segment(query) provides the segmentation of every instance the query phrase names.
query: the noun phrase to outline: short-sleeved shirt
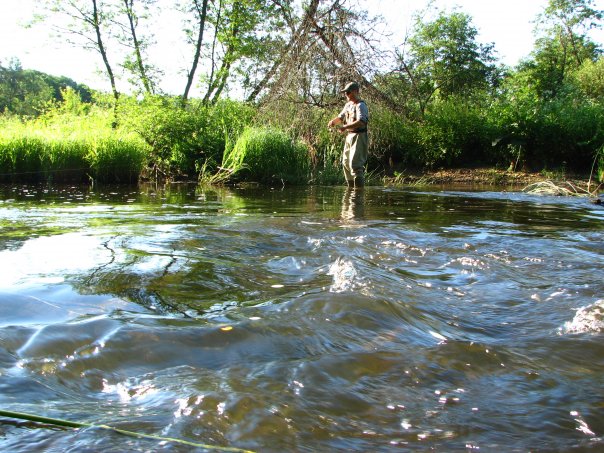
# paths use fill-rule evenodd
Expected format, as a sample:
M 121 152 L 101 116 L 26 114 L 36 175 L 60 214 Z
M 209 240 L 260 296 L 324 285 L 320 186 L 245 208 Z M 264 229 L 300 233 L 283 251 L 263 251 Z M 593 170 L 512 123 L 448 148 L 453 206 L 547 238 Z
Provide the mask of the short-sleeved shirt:
M 354 122 L 360 119 L 365 122 L 366 125 L 369 121 L 369 116 L 368 109 L 366 104 L 362 99 L 356 103 L 352 101 L 348 101 L 345 105 L 343 109 L 338 116 L 345 124 L 349 124 Z M 366 131 L 366 126 L 360 129 L 357 129 L 357 132 Z

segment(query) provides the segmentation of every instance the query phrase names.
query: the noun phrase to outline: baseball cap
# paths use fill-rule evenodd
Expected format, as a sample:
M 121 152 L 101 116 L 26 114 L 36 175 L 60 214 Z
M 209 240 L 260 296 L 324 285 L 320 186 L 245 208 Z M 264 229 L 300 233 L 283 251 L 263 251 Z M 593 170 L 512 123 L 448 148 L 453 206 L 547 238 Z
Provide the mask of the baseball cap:
M 359 89 L 359 84 L 355 82 L 350 82 L 340 91 L 343 92 L 350 92 L 356 90 L 358 91 Z

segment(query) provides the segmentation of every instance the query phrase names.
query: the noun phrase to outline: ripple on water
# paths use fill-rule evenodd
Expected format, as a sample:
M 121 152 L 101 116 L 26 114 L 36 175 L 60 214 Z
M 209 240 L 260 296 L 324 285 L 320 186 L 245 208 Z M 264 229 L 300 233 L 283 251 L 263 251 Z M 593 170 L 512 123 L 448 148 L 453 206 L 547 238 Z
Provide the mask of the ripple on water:
M 16 410 L 117 425 L 126 429 L 262 451 L 391 451 L 395 449 L 451 451 L 472 450 L 599 450 L 604 429 L 601 413 L 604 391 L 601 385 L 603 313 L 602 284 L 596 266 L 602 258 L 602 224 L 576 201 L 553 202 L 527 196 L 421 193 L 398 189 L 366 189 L 363 211 L 342 213 L 340 189 L 311 189 L 299 200 L 284 191 L 225 191 L 227 196 L 182 197 L 132 206 L 133 194 L 117 195 L 115 208 L 104 199 L 102 208 L 59 204 L 29 211 L 25 202 L 3 204 L 0 217 L 9 223 L 9 246 L 0 252 L 3 282 L 19 295 L 0 293 L 0 403 Z M 2 424 L 0 448 L 7 451 L 188 451 L 179 447 L 114 436 L 94 430 L 54 431 Z

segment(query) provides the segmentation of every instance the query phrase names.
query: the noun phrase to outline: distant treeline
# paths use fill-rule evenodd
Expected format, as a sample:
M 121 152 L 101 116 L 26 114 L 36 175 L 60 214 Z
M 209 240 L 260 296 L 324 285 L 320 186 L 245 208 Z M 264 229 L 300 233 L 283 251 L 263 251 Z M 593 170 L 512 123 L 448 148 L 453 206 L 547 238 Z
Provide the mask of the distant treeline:
M 271 184 L 334 183 L 342 181 L 339 166 L 343 137 L 325 126 L 344 102 L 339 90 L 346 81 L 358 80 L 370 110 L 370 149 L 369 174 L 378 179 L 412 169 L 490 166 L 512 170 L 574 171 L 604 177 L 604 60 L 601 44 L 591 40 L 590 30 L 601 27 L 603 15 L 590 0 L 551 0 L 537 19 L 538 31 L 532 54 L 514 68 L 498 64 L 494 45 L 477 43 L 478 32 L 467 13 L 434 9 L 418 13 L 406 41 L 388 62 L 366 37 L 373 23 L 362 11 L 346 2 L 312 0 L 299 12 L 290 1 L 280 2 L 281 8 L 269 1 L 195 2 L 198 7 L 181 12 L 188 21 L 194 58 L 182 96 L 164 95 L 157 89 L 161 71 L 155 71 L 144 61 L 151 48 L 127 34 L 132 28 L 111 29 L 117 17 L 133 18 L 134 10 L 120 10 L 118 2 L 106 1 L 114 20 L 104 27 L 100 16 L 87 22 L 97 28 L 84 30 L 92 37 L 106 36 L 106 41 L 97 41 L 101 55 L 112 42 L 128 42 L 135 51 L 121 66 L 131 74 L 133 95 L 120 92 L 109 59 L 104 59 L 112 93 L 96 93 L 70 80 L 25 70 L 14 62 L 2 70 L 0 81 L 0 180 L 33 179 L 92 179 L 122 181 L 140 178 L 205 180 L 215 182 L 247 180 Z M 208 58 L 210 72 L 198 78 L 206 93 L 199 97 L 189 96 L 197 63 Z M 242 101 L 228 98 L 229 85 L 243 90 Z M 213 46 L 203 47 L 209 34 Z M 160 7 L 155 3 L 145 3 L 147 8 Z M 138 27 L 146 23 L 139 14 Z M 145 36 L 150 43 L 150 29 Z
M 92 90 L 85 85 L 79 84 L 70 78 L 53 76 L 36 70 L 23 69 L 19 61 L 14 59 L 5 66 L 0 61 L 0 112 L 22 116 L 36 116 L 48 109 L 50 102 L 63 102 L 62 91 L 69 87 L 77 93 L 82 101 L 88 103 L 92 102 Z

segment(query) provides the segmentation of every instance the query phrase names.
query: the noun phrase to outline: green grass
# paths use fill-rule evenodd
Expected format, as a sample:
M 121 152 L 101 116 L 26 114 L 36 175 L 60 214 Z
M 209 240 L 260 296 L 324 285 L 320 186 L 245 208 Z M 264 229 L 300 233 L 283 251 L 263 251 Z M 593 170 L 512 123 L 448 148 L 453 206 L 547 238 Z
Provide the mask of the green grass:
M 148 147 L 135 133 L 120 129 L 111 129 L 111 117 L 105 112 L 100 111 L 93 114 L 84 116 L 63 114 L 59 115 L 51 114 L 33 120 L 23 121 L 17 118 L 0 117 L 0 181 L 41 181 L 74 182 L 86 181 L 91 178 L 103 182 L 135 182 L 140 173 L 145 157 L 148 153 Z
M 280 130 L 269 128 L 247 127 L 237 140 L 235 145 L 225 151 L 220 173 L 213 180 L 227 180 L 252 181 L 264 184 L 307 184 L 309 179 L 310 161 L 307 146 L 300 142 L 292 140 L 286 133 Z

